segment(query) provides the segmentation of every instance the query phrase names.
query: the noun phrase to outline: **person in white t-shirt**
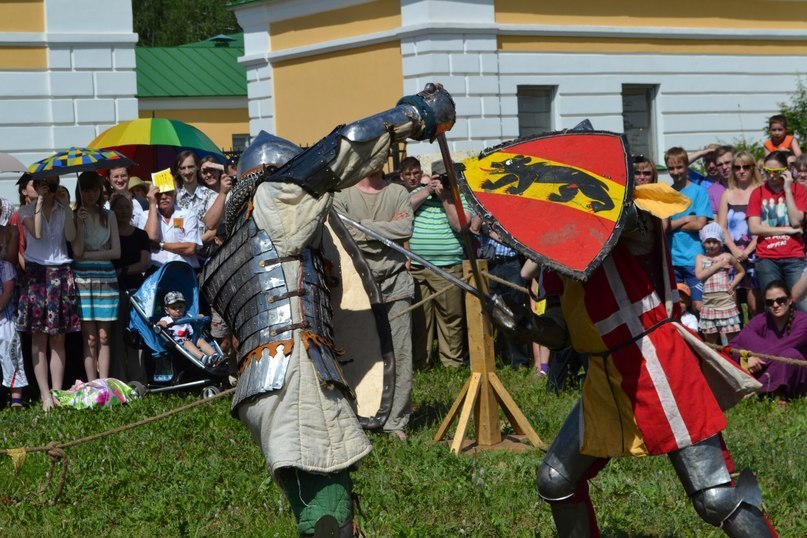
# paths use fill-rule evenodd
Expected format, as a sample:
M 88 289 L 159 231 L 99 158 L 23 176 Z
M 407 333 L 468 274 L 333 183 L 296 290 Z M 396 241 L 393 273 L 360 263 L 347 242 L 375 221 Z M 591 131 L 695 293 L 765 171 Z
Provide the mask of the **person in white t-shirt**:
M 158 187 L 153 187 L 148 191 L 149 211 L 144 228 L 153 244 L 153 251 L 151 259 L 152 266 L 160 266 L 171 261 L 183 261 L 198 269 L 199 265 L 196 253 L 198 248 L 202 246 L 198 223 L 196 215 L 191 211 L 178 208 L 175 203 L 176 191 L 159 192 Z

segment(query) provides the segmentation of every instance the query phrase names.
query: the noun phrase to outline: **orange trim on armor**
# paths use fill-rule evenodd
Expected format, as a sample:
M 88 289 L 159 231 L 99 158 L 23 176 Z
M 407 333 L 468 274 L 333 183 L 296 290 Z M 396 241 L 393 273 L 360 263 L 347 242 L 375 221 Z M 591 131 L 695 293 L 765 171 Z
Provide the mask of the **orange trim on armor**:
M 308 350 L 310 345 L 312 342 L 319 347 L 327 347 L 337 356 L 343 356 L 345 352 L 343 349 L 339 349 L 332 340 L 317 334 L 310 331 L 301 331 L 300 336 L 301 340 L 306 350 Z
M 259 346 L 250 352 L 242 362 L 238 370 L 243 373 L 246 368 L 253 360 L 257 362 L 261 360 L 264 349 L 269 352 L 269 356 L 274 357 L 277 353 L 277 348 L 281 345 L 285 346 L 283 352 L 286 356 L 290 355 L 293 349 L 294 345 L 293 339 L 275 341 Z
M 245 213 L 245 221 L 249 219 L 252 213 L 254 208 L 253 201 L 253 197 L 250 197 L 248 201 L 247 209 Z

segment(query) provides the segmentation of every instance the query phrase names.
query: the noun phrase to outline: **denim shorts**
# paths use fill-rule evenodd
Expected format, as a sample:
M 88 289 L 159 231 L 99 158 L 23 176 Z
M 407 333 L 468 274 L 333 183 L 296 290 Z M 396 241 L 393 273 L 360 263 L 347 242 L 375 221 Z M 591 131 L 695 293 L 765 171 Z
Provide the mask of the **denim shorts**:
M 702 283 L 697 278 L 695 275 L 694 266 L 673 266 L 676 283 L 685 283 L 690 289 L 690 297 L 692 301 L 702 301 L 703 289 Z

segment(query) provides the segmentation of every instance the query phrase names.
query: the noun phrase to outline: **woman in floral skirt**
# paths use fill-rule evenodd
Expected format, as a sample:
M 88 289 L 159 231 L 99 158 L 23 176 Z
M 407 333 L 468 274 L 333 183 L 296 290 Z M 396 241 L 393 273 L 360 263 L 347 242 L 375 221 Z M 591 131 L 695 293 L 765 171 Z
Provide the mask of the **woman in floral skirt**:
M 65 333 L 79 331 L 78 298 L 66 242 L 75 239 L 75 224 L 64 191 L 59 189 L 59 178 L 54 176 L 35 180 L 34 185 L 38 194 L 36 202 L 20 208 L 20 216 L 25 228 L 26 246 L 24 256 L 26 268 L 22 282 L 17 314 L 17 331 L 32 333 L 32 359 L 35 376 L 41 394 L 43 410 L 47 411 L 54 406 L 51 389 L 61 389 L 63 385 L 65 364 Z M 50 345 L 50 362 L 47 353 Z

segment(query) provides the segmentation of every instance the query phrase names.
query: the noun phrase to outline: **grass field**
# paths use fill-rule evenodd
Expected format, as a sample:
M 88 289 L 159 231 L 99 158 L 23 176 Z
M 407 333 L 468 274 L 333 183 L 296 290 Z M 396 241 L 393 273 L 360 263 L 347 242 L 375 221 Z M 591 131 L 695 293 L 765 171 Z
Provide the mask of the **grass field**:
M 0 459 L 0 537 L 128 536 L 295 536 L 295 524 L 287 502 L 268 477 L 260 454 L 242 425 L 230 417 L 227 401 L 218 401 L 150 425 L 67 450 L 69 470 L 64 491 L 56 504 L 49 504 L 53 488 L 41 498 L 38 493 L 49 464 L 46 455 L 30 453 L 20 473 L 15 475 L 9 458 Z M 415 412 L 406 443 L 379 434 L 370 434 L 374 449 L 354 476 L 356 490 L 361 496 L 360 524 L 368 537 L 554 536 L 549 508 L 535 494 L 534 475 L 543 454 L 538 449 L 519 453 L 490 451 L 455 457 L 444 443 L 432 442 L 435 431 L 469 373 L 436 369 L 415 374 Z M 782 537 L 807 536 L 807 443 L 807 403 L 803 400 L 784 406 L 757 399 L 744 402 L 730 412 L 726 439 L 739 470 L 748 466 L 757 472 L 767 508 Z M 702 523 L 691 507 L 665 457 L 614 460 L 592 483 L 592 494 L 604 536 L 721 536 L 717 530 Z M 172 409 L 195 400 L 193 396 L 150 395 L 130 405 L 105 411 L 54 410 L 46 415 L 34 407 L 21 412 L 0 411 L 0 448 L 35 446 L 87 436 Z M 556 396 L 547 394 L 543 382 L 526 371 L 515 372 L 507 368 L 499 371 L 506 386 L 541 438 L 550 443 L 578 395 L 573 391 Z

